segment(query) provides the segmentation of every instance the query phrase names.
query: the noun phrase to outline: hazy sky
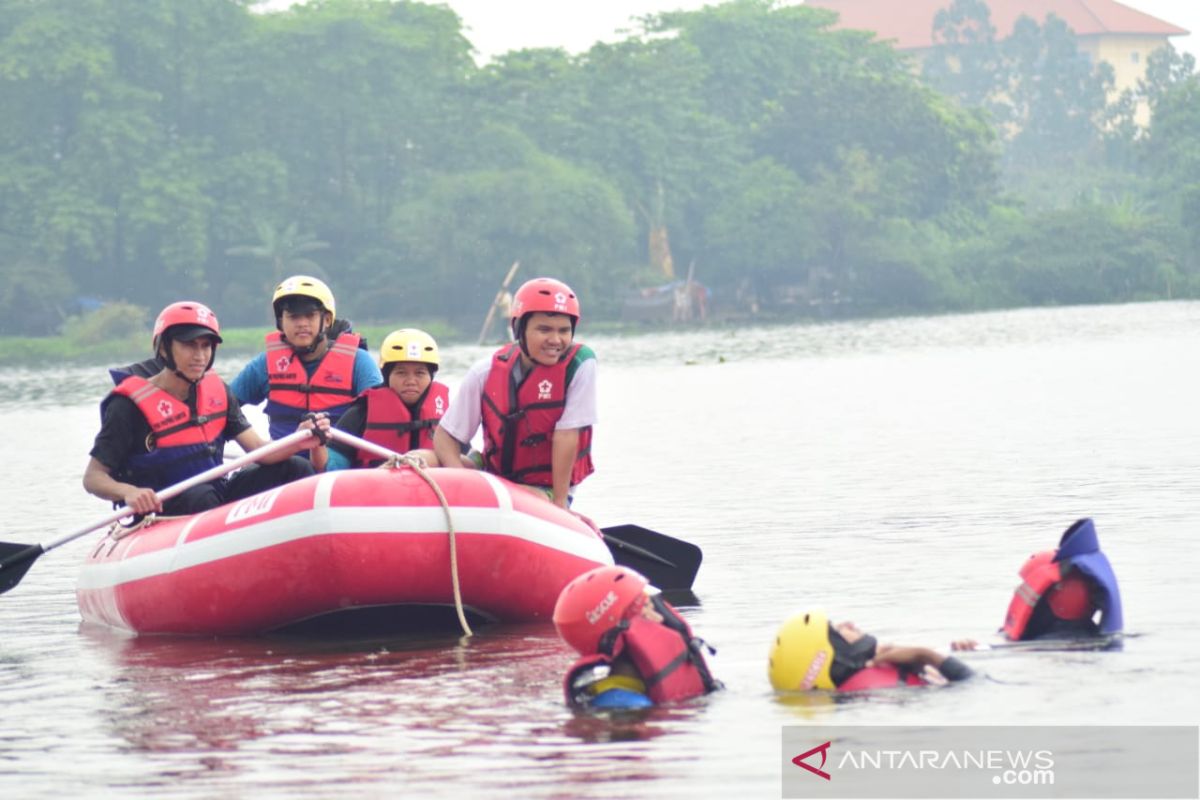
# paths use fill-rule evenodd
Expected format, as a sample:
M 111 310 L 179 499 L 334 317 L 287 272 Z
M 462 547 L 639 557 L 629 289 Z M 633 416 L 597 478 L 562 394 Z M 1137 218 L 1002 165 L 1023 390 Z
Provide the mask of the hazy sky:
M 469 38 L 484 59 L 492 55 L 524 47 L 561 46 L 572 52 L 585 51 L 598 39 L 614 40 L 620 37 L 616 30 L 630 26 L 630 17 L 677 9 L 698 9 L 716 2 L 701 0 L 447 0 L 446 4 L 456 11 L 463 20 Z M 1127 0 L 1126 5 L 1192 31 L 1193 35 L 1172 39 L 1176 47 L 1200 57 L 1200 0 Z
M 479 52 L 481 61 L 506 51 L 530 47 L 563 47 L 573 53 L 585 51 L 597 40 L 611 41 L 622 38 L 617 30 L 629 27 L 632 17 L 669 10 L 684 9 L 690 10 L 716 4 L 713 0 L 560 0 L 445 0 L 445 4 L 455 10 L 463 20 L 468 38 Z M 1124 4 L 1194 32 L 1191 36 L 1173 38 L 1176 48 L 1190 52 L 1200 60 L 1200 0 L 1127 0 Z M 295 0 L 271 0 L 271 7 L 285 7 Z

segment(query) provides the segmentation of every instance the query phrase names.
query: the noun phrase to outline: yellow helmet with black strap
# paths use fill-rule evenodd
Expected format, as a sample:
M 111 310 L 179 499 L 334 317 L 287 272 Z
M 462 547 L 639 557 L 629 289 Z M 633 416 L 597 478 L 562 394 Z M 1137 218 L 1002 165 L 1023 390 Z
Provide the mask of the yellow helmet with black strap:
M 828 615 L 822 610 L 802 612 L 791 617 L 783 624 L 777 633 L 769 655 L 769 676 L 772 686 L 778 691 L 803 691 L 813 689 L 832 690 L 836 688 L 831 673 L 835 655 L 833 644 L 830 640 Z
M 437 343 L 428 333 L 418 329 L 398 329 L 388 334 L 381 344 L 379 366 L 386 379 L 391 365 L 403 362 L 415 362 L 427 364 L 431 375 L 436 374 L 440 361 Z
M 314 301 L 325 311 L 329 312 L 332 318 L 336 318 L 336 308 L 333 294 L 327 285 L 318 278 L 302 275 L 295 275 L 285 279 L 275 288 L 272 299 L 273 310 L 277 321 L 280 317 L 289 298 L 309 298 Z

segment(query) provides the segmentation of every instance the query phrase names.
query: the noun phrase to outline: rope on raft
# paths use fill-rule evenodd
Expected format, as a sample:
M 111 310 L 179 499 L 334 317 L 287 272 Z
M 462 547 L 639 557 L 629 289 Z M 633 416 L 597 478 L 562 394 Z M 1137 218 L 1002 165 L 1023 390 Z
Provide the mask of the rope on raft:
M 441 506 L 445 515 L 449 538 L 449 547 L 452 585 L 455 607 L 460 625 L 466 636 L 472 636 L 473 632 L 466 618 L 462 601 L 458 571 L 455 528 L 453 523 L 451 510 L 442 490 L 433 477 L 429 474 L 427 466 L 423 459 L 415 456 L 392 454 L 381 464 L 381 468 L 389 468 L 410 467 L 431 487 Z

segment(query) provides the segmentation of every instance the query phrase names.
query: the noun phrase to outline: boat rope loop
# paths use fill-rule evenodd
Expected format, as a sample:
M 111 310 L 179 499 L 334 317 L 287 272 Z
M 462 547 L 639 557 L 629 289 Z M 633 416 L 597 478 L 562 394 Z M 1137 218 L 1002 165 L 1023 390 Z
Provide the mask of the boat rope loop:
M 394 454 L 386 459 L 380 467 L 388 468 L 410 467 L 431 487 L 444 512 L 448 531 L 452 586 L 455 606 L 461 628 L 466 636 L 472 636 L 473 632 L 466 618 L 462 601 L 458 571 L 455 532 L 451 510 L 443 492 L 433 476 L 429 474 L 427 466 L 423 459 L 413 456 Z
M 109 538 L 115 541 L 123 538 L 143 528 L 155 524 L 161 517 L 153 512 L 144 516 L 136 517 L 134 523 L 127 525 L 123 524 L 119 521 L 113 523 L 108 530 L 108 534 Z

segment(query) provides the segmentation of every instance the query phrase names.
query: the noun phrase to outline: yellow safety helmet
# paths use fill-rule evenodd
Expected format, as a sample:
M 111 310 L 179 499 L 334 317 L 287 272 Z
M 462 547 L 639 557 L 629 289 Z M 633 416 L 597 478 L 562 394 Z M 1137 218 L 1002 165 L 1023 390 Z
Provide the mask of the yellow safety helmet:
M 382 343 L 380 353 L 380 369 L 389 364 L 404 362 L 418 362 L 427 364 L 436 369 L 439 364 L 439 354 L 436 342 L 428 333 L 418 329 L 399 329 L 389 333 Z
M 315 300 L 336 319 L 336 313 L 334 296 L 328 286 L 322 281 L 314 277 L 302 275 L 296 275 L 284 279 L 275 289 L 272 299 L 272 304 L 275 316 L 278 320 L 282 313 L 281 302 L 284 298 L 296 296 L 308 297 Z
M 769 657 L 769 677 L 773 688 L 779 691 L 803 691 L 813 689 L 835 690 L 836 686 L 831 676 L 835 653 L 829 634 L 830 627 L 827 613 L 819 610 L 798 613 L 786 620 L 777 633 Z

